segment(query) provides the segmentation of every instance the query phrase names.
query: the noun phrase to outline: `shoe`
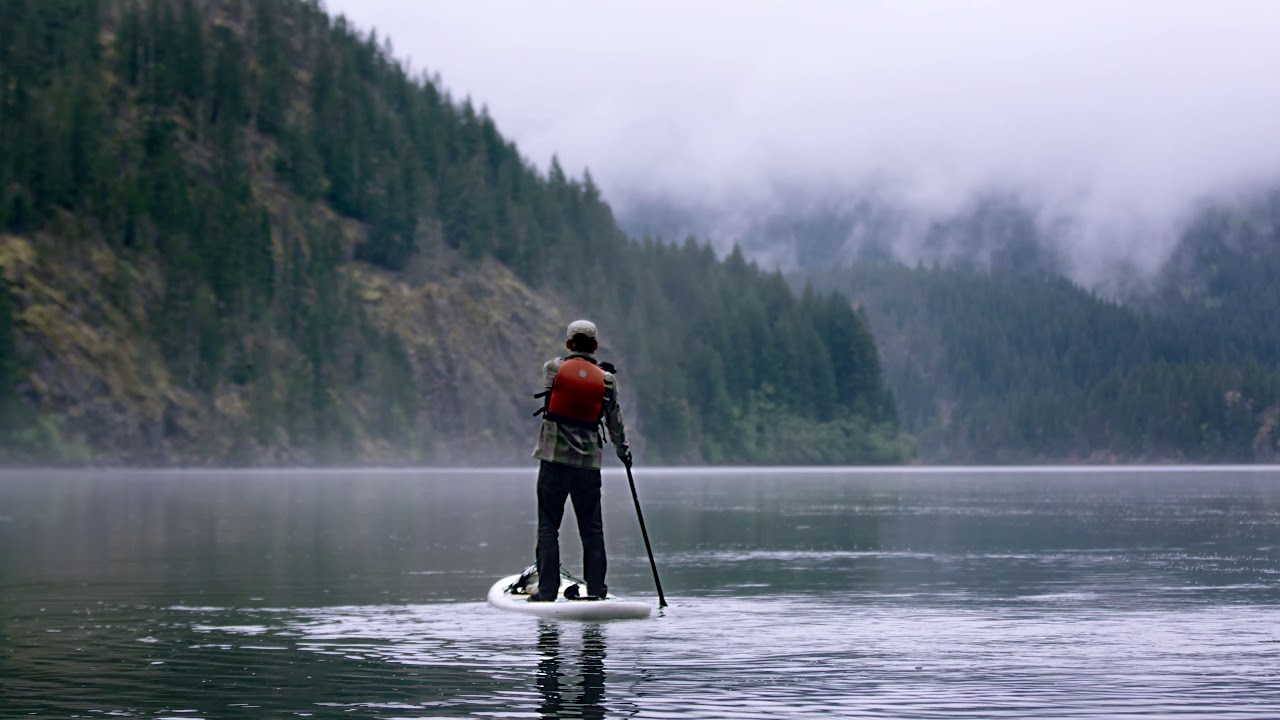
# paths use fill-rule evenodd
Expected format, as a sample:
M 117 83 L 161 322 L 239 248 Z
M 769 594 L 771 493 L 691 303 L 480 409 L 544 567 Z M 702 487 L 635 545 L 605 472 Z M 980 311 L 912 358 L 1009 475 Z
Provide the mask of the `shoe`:
M 530 595 L 527 599 L 528 602 L 552 602 L 556 599 L 554 595 L 545 595 L 540 591 Z

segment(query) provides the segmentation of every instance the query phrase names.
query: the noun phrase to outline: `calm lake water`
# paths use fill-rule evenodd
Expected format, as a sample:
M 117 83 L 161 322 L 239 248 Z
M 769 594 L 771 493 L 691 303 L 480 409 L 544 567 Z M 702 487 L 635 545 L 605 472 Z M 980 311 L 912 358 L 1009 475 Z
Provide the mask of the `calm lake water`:
M 1001 470 L 636 470 L 637 484 L 670 608 L 650 620 L 560 624 L 497 611 L 483 602 L 490 584 L 530 563 L 535 532 L 534 467 L 514 471 L 0 473 L 0 717 L 277 718 L 559 717 L 716 718 L 1280 718 L 1280 469 Z M 657 600 L 624 474 L 609 471 L 604 482 L 611 590 L 629 598 Z M 566 567 L 580 571 L 580 552 L 570 511 L 563 531 Z

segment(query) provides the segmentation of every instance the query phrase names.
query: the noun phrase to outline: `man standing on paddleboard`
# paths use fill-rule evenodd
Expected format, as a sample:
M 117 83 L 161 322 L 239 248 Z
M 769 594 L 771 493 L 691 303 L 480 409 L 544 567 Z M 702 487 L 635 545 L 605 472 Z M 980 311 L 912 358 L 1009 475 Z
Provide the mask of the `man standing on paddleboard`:
M 607 566 L 601 510 L 601 469 L 604 440 L 602 424 L 618 457 L 626 466 L 631 464 L 613 366 L 599 363 L 594 356 L 599 341 L 596 325 L 588 320 L 575 320 L 566 329 L 566 357 L 552 359 L 543 365 L 544 391 L 537 396 L 545 399 L 538 442 L 531 456 L 540 460 L 537 488 L 538 510 L 538 535 L 536 553 L 540 589 L 528 598 L 534 602 L 555 600 L 560 584 L 558 535 L 567 498 L 571 497 L 583 548 L 586 591 L 589 598 L 604 598 L 607 593 L 605 578 Z

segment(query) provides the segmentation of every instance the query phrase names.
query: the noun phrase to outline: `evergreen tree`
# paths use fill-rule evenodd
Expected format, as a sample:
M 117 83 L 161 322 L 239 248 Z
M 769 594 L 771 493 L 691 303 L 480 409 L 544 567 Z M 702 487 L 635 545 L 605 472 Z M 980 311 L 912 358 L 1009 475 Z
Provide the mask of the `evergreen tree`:
M 8 439 L 17 428 L 19 417 L 19 400 L 17 387 L 20 377 L 20 363 L 13 324 L 13 310 L 9 284 L 0 277 L 0 439 Z

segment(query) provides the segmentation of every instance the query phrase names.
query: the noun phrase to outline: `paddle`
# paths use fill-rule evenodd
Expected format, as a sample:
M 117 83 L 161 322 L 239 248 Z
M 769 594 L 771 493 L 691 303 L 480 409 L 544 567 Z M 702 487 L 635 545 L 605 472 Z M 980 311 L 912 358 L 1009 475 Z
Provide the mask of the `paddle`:
M 637 494 L 635 485 L 631 470 L 631 463 L 624 463 L 639 523 L 655 582 L 656 587 L 660 602 L 659 608 L 667 607 L 655 562 Z

